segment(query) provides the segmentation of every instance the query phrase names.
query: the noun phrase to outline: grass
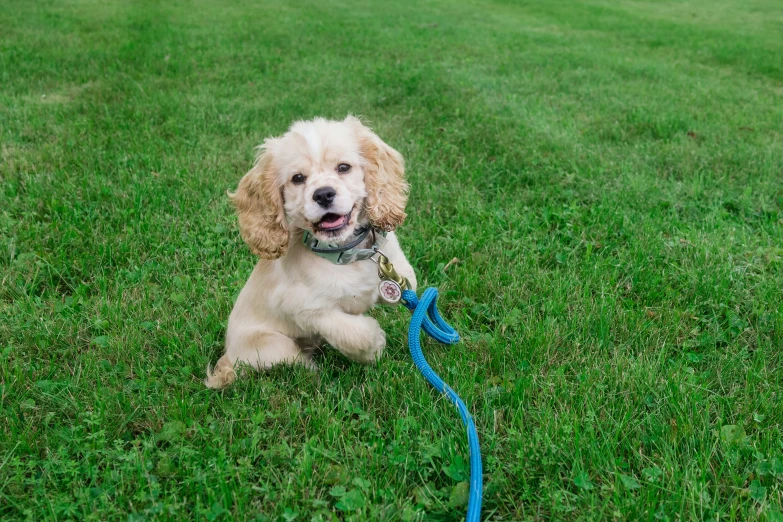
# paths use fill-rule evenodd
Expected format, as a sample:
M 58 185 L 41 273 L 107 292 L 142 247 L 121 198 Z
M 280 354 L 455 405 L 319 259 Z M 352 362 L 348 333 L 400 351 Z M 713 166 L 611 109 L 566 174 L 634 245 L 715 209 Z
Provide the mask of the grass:
M 319 376 L 294 367 L 245 378 L 221 394 L 202 386 L 205 366 L 220 355 L 227 316 L 255 261 L 241 241 L 226 193 L 249 168 L 256 145 L 300 118 L 364 114 L 382 137 L 405 155 L 413 191 L 401 238 L 423 285 L 439 287 L 442 311 L 464 337 L 456 348 L 424 343 L 428 358 L 473 409 L 483 444 L 486 520 L 783 520 L 783 309 L 783 10 L 775 0 L 449 2 L 230 2 L 0 1 L 0 517 L 4 520 L 459 520 L 464 512 L 466 437 L 452 406 L 432 392 L 411 366 L 404 342 L 407 311 L 386 308 L 374 312 L 388 332 L 389 346 L 379 367 L 359 367 L 328 351 Z

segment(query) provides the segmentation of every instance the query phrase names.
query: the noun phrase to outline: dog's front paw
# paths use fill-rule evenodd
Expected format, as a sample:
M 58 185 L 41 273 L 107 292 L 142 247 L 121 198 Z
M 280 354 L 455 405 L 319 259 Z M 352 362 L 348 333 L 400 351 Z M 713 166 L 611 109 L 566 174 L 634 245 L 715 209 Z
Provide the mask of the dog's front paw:
M 376 321 L 372 320 L 375 324 L 375 331 L 371 339 L 370 345 L 367 351 L 368 359 L 366 362 L 371 363 L 379 361 L 385 348 L 386 340 L 386 336 L 385 332 Z
M 386 342 L 386 334 L 375 319 L 367 317 L 362 317 L 363 326 L 361 334 L 354 339 L 354 345 L 352 350 L 343 352 L 348 356 L 358 362 L 369 364 L 377 362 L 382 355 Z

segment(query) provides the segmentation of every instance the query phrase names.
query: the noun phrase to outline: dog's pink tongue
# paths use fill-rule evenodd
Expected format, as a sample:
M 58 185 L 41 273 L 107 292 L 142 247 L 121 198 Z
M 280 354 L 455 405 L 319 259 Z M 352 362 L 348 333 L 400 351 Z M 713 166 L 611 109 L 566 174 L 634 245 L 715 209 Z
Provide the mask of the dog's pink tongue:
M 320 221 L 319 226 L 323 228 L 333 228 L 338 227 L 343 224 L 344 216 L 336 216 L 332 219 L 326 218 Z

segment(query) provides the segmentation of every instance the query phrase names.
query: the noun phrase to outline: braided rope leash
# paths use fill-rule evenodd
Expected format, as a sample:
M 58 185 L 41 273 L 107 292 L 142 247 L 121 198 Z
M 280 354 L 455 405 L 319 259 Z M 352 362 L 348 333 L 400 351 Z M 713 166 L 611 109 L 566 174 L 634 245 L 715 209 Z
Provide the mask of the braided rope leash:
M 377 257 L 372 258 L 378 265 L 380 282 L 379 289 L 380 299 L 389 304 L 402 303 L 413 312 L 408 331 L 409 348 L 414 364 L 422 375 L 435 389 L 444 394 L 454 403 L 466 428 L 470 455 L 470 474 L 468 507 L 465 522 L 480 522 L 482 497 L 482 465 L 478 435 L 474 421 L 466 405 L 455 391 L 443 381 L 427 362 L 423 354 L 420 341 L 421 330 L 436 340 L 444 344 L 456 344 L 460 339 L 458 333 L 442 318 L 437 308 L 438 291 L 434 288 L 427 288 L 419 299 L 406 278 L 397 273 L 387 256 L 376 248 Z
M 444 394 L 454 403 L 467 430 L 470 458 L 470 470 L 469 497 L 466 522 L 478 522 L 480 518 L 482 498 L 482 463 L 478 436 L 474 421 L 466 405 L 459 396 L 428 364 L 423 354 L 420 342 L 420 331 L 422 330 L 437 341 L 446 344 L 456 344 L 459 340 L 459 335 L 451 326 L 444 321 L 437 309 L 437 299 L 438 293 L 435 288 L 427 288 L 419 299 L 414 291 L 407 289 L 402 291 L 402 303 L 413 312 L 408 331 L 408 340 L 411 356 L 416 367 L 424 377 L 435 389 Z

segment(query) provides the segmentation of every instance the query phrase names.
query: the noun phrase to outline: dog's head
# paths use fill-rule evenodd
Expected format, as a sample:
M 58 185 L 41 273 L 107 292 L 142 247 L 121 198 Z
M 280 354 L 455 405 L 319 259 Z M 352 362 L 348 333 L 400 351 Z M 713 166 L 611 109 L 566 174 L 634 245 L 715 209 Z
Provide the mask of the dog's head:
M 404 221 L 408 187 L 404 177 L 403 157 L 354 117 L 350 116 L 343 121 L 315 120 L 295 123 L 282 137 L 267 139 L 260 148 L 261 152 L 254 167 L 241 180 L 236 193 L 231 196 L 238 210 L 241 235 L 252 251 L 264 259 L 275 259 L 285 254 L 291 231 L 296 228 L 310 231 L 317 239 L 333 243 L 340 243 L 350 238 L 357 227 L 368 223 L 383 230 L 392 231 Z

